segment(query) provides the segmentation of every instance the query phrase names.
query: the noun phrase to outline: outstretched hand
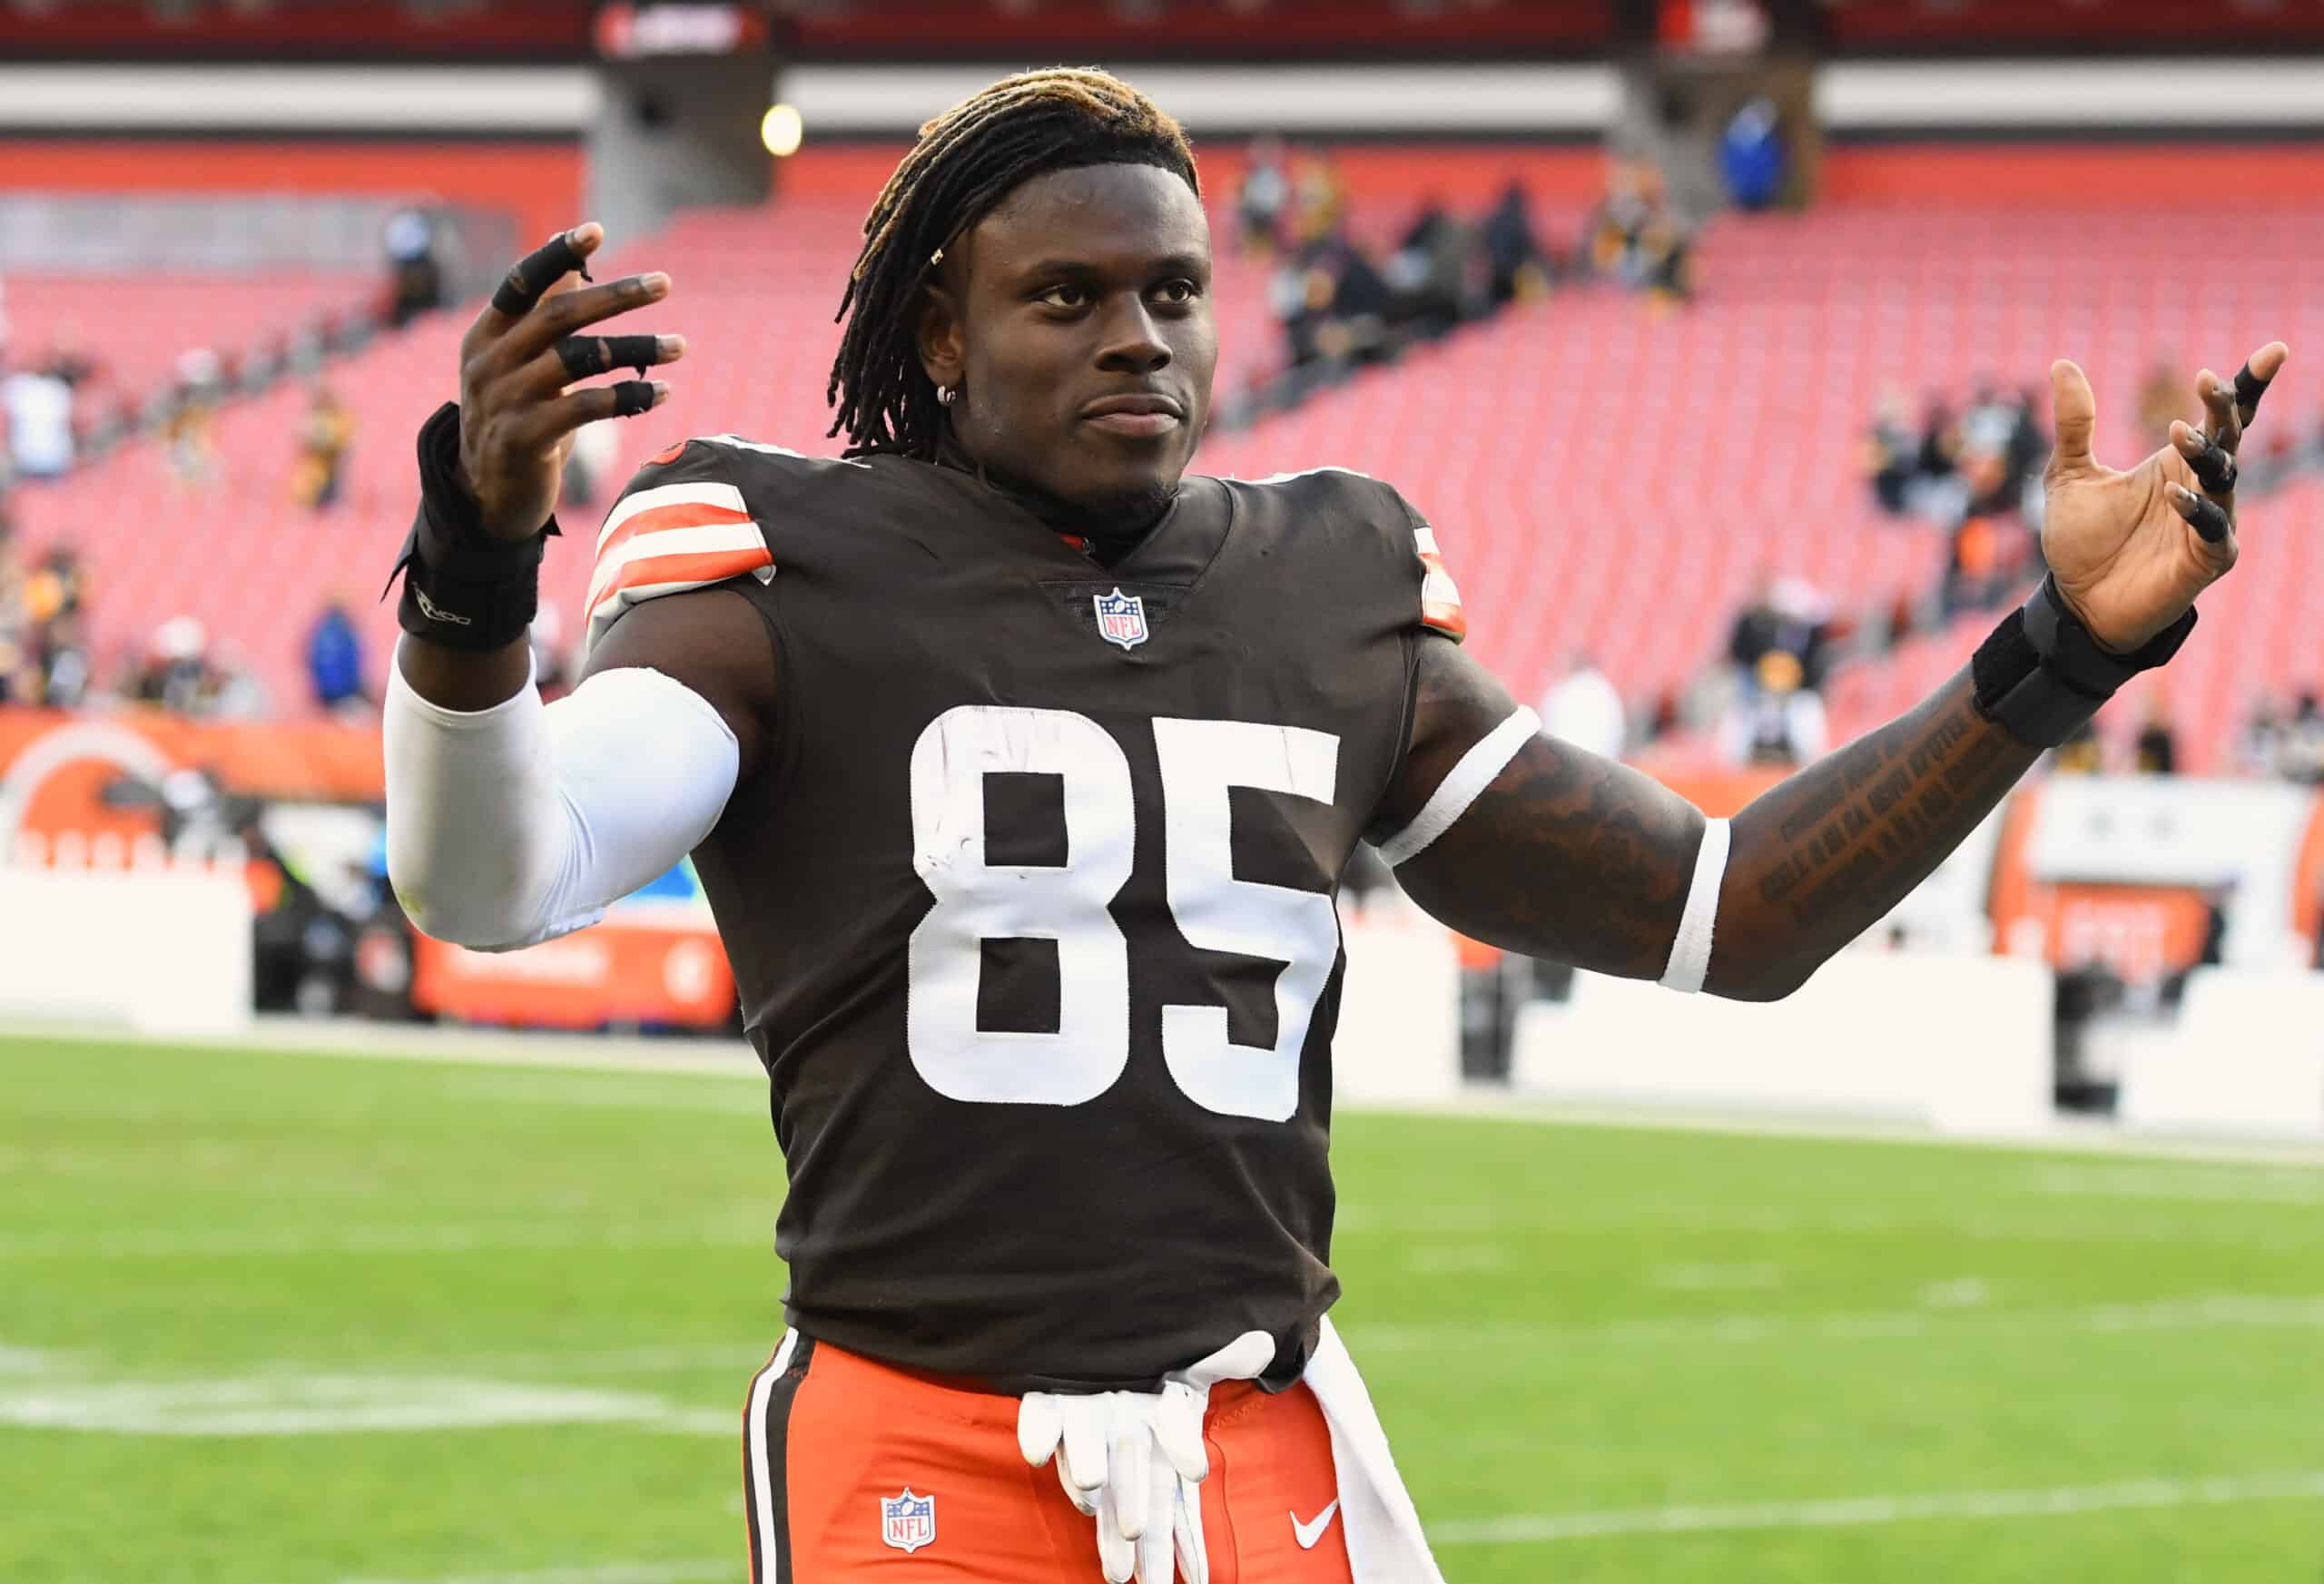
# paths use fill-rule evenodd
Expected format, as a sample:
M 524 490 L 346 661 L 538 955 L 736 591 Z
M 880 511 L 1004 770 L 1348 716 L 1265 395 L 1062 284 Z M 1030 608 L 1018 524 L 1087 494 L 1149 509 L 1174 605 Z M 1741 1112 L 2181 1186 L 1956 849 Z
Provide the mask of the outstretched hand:
M 2064 601 L 2101 644 L 2118 653 L 2134 652 L 2181 616 L 2202 589 L 2226 574 L 2238 559 L 2234 499 L 2237 450 L 2262 392 L 2285 364 L 2289 349 L 2279 340 L 2254 351 L 2235 380 L 2224 380 L 2206 368 L 2194 383 L 2206 417 L 2201 428 L 2174 420 L 2170 443 L 2127 472 L 2099 465 L 2091 451 L 2096 407 L 2088 379 L 2077 364 L 2062 359 L 2051 367 L 2056 447 L 2044 477 L 2046 505 L 2042 537 L 2043 553 Z
M 657 271 L 578 290 L 588 257 L 604 242 L 604 229 L 592 221 L 559 234 L 517 263 L 467 332 L 460 347 L 460 462 L 488 535 L 517 540 L 537 533 L 555 509 L 573 433 L 588 421 L 649 411 L 668 397 L 667 384 L 641 379 L 593 386 L 579 382 L 622 368 L 672 363 L 685 353 L 684 339 L 674 335 L 579 336 L 575 330 L 667 297 L 670 277 Z

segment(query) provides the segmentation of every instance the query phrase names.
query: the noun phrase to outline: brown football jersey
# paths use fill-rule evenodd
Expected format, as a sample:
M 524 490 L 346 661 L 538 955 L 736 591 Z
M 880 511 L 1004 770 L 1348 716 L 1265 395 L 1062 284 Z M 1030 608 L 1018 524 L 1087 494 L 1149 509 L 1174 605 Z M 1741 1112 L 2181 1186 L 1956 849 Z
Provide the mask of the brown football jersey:
M 640 598 L 725 581 L 762 614 L 779 654 L 773 747 L 694 856 L 735 974 L 791 1181 L 777 1235 L 793 1324 L 842 1346 L 911 1367 L 981 1378 L 1004 1390 L 1143 1387 L 1253 1328 L 1277 1339 L 1274 1382 L 1295 1379 L 1338 1287 L 1331 1272 L 1330 1056 L 1343 965 L 1334 892 L 1404 752 L 1416 646 L 1425 627 L 1458 633 L 1459 604 L 1427 528 L 1392 488 L 1340 469 L 1246 482 L 1190 476 L 1152 534 L 1107 570 L 1012 499 L 965 472 L 895 457 L 817 459 L 725 437 L 691 441 L 644 469 L 609 517 L 592 596 L 596 632 Z

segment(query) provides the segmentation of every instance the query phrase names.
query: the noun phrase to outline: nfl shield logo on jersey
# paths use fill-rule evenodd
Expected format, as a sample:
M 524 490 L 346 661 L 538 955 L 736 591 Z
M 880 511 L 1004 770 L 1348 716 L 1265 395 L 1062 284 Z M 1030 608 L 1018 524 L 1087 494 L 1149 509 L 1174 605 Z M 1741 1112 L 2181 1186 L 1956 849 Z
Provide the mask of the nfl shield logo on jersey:
M 1093 601 L 1098 632 L 1101 637 L 1127 651 L 1146 641 L 1148 635 L 1142 598 L 1136 595 L 1125 595 L 1118 585 L 1110 594 L 1093 595 Z
M 897 1498 L 881 1498 L 882 1518 L 881 1538 L 886 1546 L 910 1553 L 933 1542 L 936 1536 L 933 1496 L 917 1496 L 908 1486 Z

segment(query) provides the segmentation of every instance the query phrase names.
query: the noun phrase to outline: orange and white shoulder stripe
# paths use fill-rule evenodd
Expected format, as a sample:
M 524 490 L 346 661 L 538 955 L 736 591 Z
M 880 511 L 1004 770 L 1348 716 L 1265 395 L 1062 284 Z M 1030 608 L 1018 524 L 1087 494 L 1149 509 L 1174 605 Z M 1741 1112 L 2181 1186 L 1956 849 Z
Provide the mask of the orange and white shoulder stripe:
M 1414 529 L 1416 551 L 1425 571 L 1421 587 L 1421 616 L 1422 624 L 1459 642 L 1466 637 L 1466 621 L 1460 593 L 1440 554 L 1433 528 L 1423 526 Z
M 694 482 L 657 486 L 635 491 L 615 504 L 601 529 L 587 600 L 587 642 L 593 644 L 625 611 L 644 601 L 708 585 L 749 573 L 766 582 L 773 576 L 773 558 L 738 488 L 723 482 Z

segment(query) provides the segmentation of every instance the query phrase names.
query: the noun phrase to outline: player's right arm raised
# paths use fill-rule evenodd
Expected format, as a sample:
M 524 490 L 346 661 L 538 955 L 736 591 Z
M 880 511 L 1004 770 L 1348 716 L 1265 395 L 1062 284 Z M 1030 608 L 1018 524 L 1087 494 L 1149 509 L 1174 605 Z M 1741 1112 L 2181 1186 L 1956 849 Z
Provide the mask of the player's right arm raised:
M 462 341 L 460 405 L 441 408 L 420 432 L 421 509 L 402 562 L 401 640 L 385 707 L 389 874 L 406 912 L 426 933 L 485 949 L 525 946 L 594 921 L 606 904 L 668 870 L 704 837 L 762 751 L 773 691 L 772 644 L 743 601 L 712 585 L 638 608 L 596 644 L 580 688 L 546 707 L 532 684 L 527 633 L 537 602 L 537 572 L 572 433 L 586 422 L 646 412 L 668 393 L 660 382 L 580 385 L 589 376 L 675 360 L 684 349 L 675 336 L 576 334 L 586 327 L 666 296 L 667 276 L 635 276 L 581 290 L 564 290 L 604 237 L 589 224 L 558 236 L 517 264 Z
M 2062 742 L 2134 673 L 2166 663 L 2194 625 L 2193 600 L 2236 562 L 2235 451 L 2289 349 L 2274 341 L 2256 351 L 2231 382 L 2204 369 L 2195 383 L 2205 423 L 2173 425 L 2171 443 L 2128 471 L 2102 467 L 2091 453 L 2095 404 L 2083 370 L 2063 359 L 2052 368 L 2058 446 L 2047 472 L 2043 546 L 2050 575 L 2022 611 L 2008 615 L 1963 671 L 1912 712 L 1794 774 L 1728 821 L 1714 821 L 1643 774 L 1542 734 L 1483 667 L 1440 638 L 1423 642 L 1409 754 L 1375 825 L 1411 895 L 1443 922 L 1485 942 L 1602 971 L 1744 999 L 1778 999 L 1896 904 L 1967 836 L 2046 749 Z

